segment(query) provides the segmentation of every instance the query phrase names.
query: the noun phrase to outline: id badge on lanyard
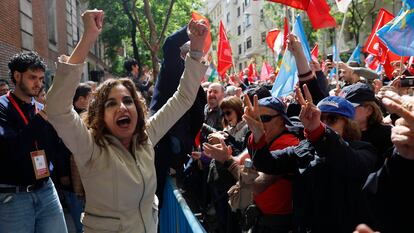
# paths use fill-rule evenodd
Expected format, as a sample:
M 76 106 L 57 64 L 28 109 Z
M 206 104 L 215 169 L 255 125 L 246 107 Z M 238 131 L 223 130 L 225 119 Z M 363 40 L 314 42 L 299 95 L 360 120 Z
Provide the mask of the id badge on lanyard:
M 31 152 L 30 153 L 32 161 L 34 171 L 36 179 L 37 180 L 51 176 L 50 175 L 50 174 L 46 157 L 45 151 L 43 150 L 39 150 L 38 147 L 37 142 L 35 139 L 34 143 L 36 150 Z M 14 99 L 8 91 L 7 97 L 10 101 L 21 117 L 27 126 L 29 122 L 26 117 Z M 36 104 L 35 105 L 35 111 L 37 114 L 38 110 Z

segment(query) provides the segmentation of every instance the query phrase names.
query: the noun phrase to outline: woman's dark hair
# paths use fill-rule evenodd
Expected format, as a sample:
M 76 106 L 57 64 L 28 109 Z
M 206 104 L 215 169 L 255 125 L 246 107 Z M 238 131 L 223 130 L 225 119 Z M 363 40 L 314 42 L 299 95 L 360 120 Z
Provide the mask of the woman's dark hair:
M 134 83 L 130 79 L 126 78 L 119 79 L 109 79 L 102 83 L 96 90 L 93 94 L 93 99 L 89 105 L 85 121 L 87 126 L 91 131 L 95 141 L 99 146 L 104 147 L 104 135 L 109 133 L 105 125 L 104 118 L 105 109 L 104 105 L 107 100 L 111 90 L 116 86 L 121 85 L 128 89 L 134 101 L 136 108 L 138 116 L 136 128 L 134 133 L 138 134 L 137 135 L 137 143 L 141 145 L 147 141 L 148 137 L 145 131 L 146 127 L 144 107 L 145 103 L 141 101 L 137 94 Z
M 229 109 L 234 110 L 237 116 L 237 122 L 240 122 L 244 113 L 243 107 L 243 103 L 239 97 L 235 96 L 228 96 L 230 97 L 225 97 L 220 104 L 220 108 L 223 112 L 224 109 Z M 228 126 L 229 122 L 227 121 L 225 117 L 223 117 L 223 125 L 224 127 Z

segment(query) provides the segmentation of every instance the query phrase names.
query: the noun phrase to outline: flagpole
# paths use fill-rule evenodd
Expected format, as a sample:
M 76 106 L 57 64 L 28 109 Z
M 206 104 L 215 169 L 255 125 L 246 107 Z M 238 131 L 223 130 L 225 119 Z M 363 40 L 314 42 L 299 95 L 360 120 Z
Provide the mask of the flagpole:
M 342 22 L 339 34 L 337 38 L 336 49 L 337 49 L 338 57 L 340 57 L 340 49 L 341 43 L 340 45 L 342 34 L 343 36 L 344 25 L 345 27 L 346 18 L 347 14 L 345 13 L 344 12 L 344 17 Z M 339 64 L 337 61 L 336 66 L 336 73 L 337 71 L 336 80 L 338 84 L 339 82 Z M 335 60 L 335 58 L 332 59 Z

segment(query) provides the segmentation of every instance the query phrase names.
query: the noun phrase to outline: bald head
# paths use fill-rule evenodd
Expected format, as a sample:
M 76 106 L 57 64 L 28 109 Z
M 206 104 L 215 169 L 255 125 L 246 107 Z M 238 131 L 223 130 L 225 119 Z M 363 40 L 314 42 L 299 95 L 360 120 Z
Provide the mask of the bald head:
M 211 83 L 207 91 L 207 102 L 209 106 L 210 110 L 211 109 L 217 108 L 221 101 L 223 100 L 224 96 L 224 92 L 225 92 L 224 88 L 221 84 L 217 83 Z

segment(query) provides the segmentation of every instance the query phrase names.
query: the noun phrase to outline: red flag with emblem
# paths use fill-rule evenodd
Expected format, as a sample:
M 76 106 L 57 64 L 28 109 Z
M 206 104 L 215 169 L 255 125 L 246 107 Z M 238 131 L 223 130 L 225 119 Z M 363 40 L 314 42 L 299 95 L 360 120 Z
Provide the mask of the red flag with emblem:
M 226 72 L 232 65 L 232 50 L 225 31 L 222 21 L 220 21 L 219 30 L 218 51 L 218 61 L 217 70 L 220 76 L 223 76 Z
M 376 34 L 377 31 L 386 24 L 394 18 L 394 17 L 391 13 L 386 10 L 382 8 L 381 8 L 378 15 L 376 22 L 368 39 L 364 47 L 364 52 L 369 53 L 377 57 L 380 63 L 383 64 L 385 63 L 387 57 L 387 53 L 388 49 L 384 43 L 380 40 Z

